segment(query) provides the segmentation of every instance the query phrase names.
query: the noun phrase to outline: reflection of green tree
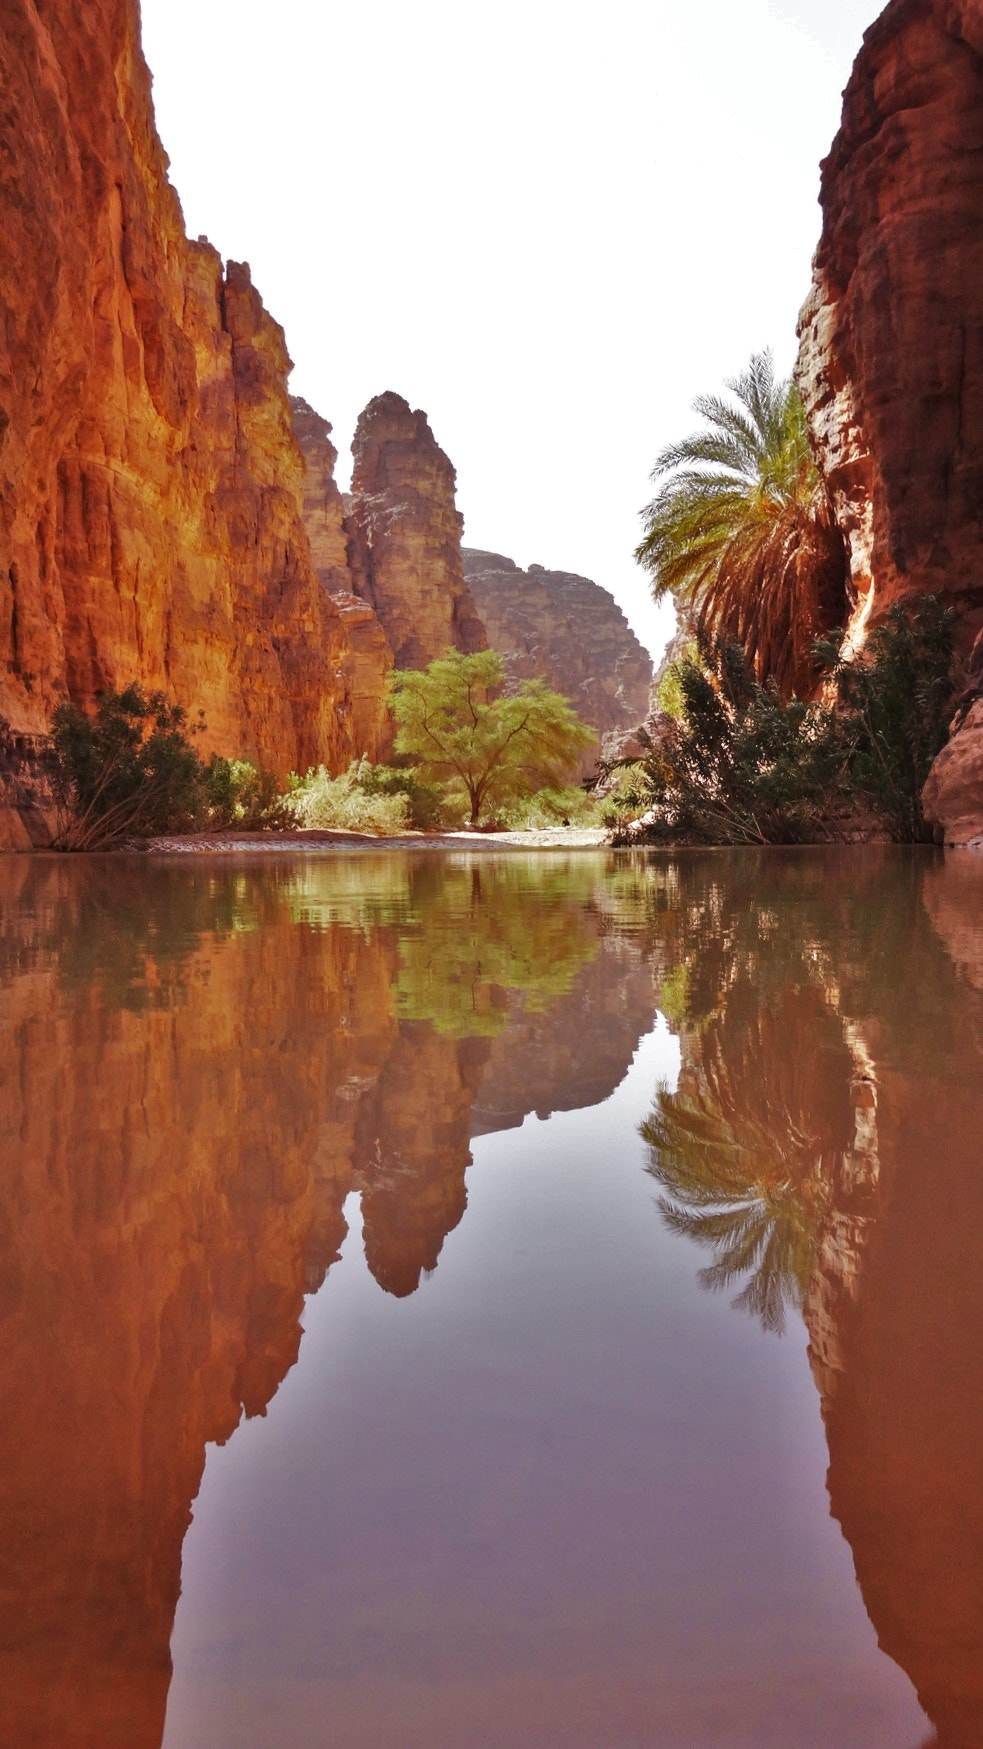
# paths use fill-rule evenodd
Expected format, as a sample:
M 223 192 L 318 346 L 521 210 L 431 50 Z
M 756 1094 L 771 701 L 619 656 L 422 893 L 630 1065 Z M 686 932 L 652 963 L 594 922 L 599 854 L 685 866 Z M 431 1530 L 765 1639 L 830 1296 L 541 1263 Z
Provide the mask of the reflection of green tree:
M 670 1229 L 695 1241 L 713 1252 L 713 1261 L 699 1275 L 710 1290 L 743 1284 L 733 1304 L 756 1315 L 768 1330 L 781 1332 L 788 1308 L 800 1308 L 812 1269 L 817 1238 L 833 1194 L 837 1163 L 851 1139 L 850 1085 L 853 1063 L 838 1020 L 816 987 L 761 989 L 755 979 L 743 975 L 728 989 L 723 1011 L 686 1043 L 691 1061 L 685 1062 L 676 1094 L 660 1089 L 654 1112 L 641 1131 L 652 1150 L 650 1170 L 665 1193 L 658 1202 Z
M 508 1023 L 507 992 L 520 992 L 527 1010 L 542 1012 L 570 988 L 578 971 L 597 954 L 600 939 L 592 904 L 598 873 L 590 858 L 509 859 L 463 863 L 425 872 L 415 884 L 414 921 L 401 935 L 396 990 L 400 1017 L 429 1020 L 437 1031 L 451 1037 L 495 1037 Z

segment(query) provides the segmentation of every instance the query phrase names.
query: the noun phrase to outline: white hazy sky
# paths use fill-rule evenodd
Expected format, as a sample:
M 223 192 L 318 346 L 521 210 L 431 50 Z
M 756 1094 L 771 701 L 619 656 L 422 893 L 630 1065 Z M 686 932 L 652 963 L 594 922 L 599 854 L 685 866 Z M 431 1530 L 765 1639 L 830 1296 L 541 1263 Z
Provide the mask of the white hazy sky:
M 497 0 L 143 0 L 145 50 L 154 75 L 158 122 L 191 235 L 206 233 L 226 257 L 249 261 L 266 305 L 285 328 L 295 367 L 292 386 L 333 423 L 342 485 L 347 483 L 356 414 L 372 395 L 391 388 L 427 411 L 434 433 L 456 466 L 466 543 L 594 577 L 615 595 L 643 641 L 658 655 L 672 616 L 654 608 L 633 557 L 652 462 L 662 444 L 692 428 L 691 399 L 741 370 L 751 352 L 770 344 L 782 369 L 792 367 L 795 324 L 819 231 L 818 166 L 838 126 L 841 93 L 864 31 L 883 6 L 876 0 Z

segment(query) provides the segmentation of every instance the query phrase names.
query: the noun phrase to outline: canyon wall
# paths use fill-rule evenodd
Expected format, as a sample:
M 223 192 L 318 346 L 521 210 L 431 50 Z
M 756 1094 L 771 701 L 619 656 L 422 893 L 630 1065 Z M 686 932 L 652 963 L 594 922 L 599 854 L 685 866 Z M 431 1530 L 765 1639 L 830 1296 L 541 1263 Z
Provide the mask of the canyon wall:
M 368 716 L 347 691 L 382 693 L 387 659 L 380 640 L 360 655 L 353 681 L 346 615 L 317 581 L 300 512 L 304 468 L 291 428 L 286 382 L 289 362 L 282 332 L 264 308 L 245 264 L 224 264 L 207 241 L 189 242 L 154 123 L 136 0 L 96 0 L 84 9 L 56 0 L 39 11 L 29 0 L 9 0 L 0 33 L 4 101 L 0 115 L 0 300 L 6 317 L 0 332 L 0 713 L 16 736 L 43 731 L 53 704 L 68 695 L 87 705 L 101 688 L 137 680 L 207 714 L 206 748 L 246 755 L 279 772 L 321 759 L 336 767 L 357 752 L 355 724 Z
M 463 521 L 455 503 L 455 469 L 437 444 L 422 410 L 412 411 L 400 396 L 389 391 L 374 398 L 360 415 L 353 444 L 354 463 L 349 522 L 349 554 L 355 591 L 371 605 L 384 629 L 399 669 L 420 669 L 451 646 L 466 653 L 484 649 L 487 641 L 462 573 L 460 544 Z
M 867 34 L 845 93 L 842 126 L 822 170 L 823 232 L 814 263 L 814 283 L 800 320 L 799 379 L 818 460 L 848 545 L 855 610 L 851 631 L 855 641 L 896 602 L 921 592 L 935 592 L 955 610 L 957 649 L 971 693 L 964 702 L 961 755 L 950 754 L 925 801 L 949 839 L 983 834 L 983 713 L 965 713 L 983 684 L 983 651 L 977 642 L 983 625 L 983 229 L 983 15 L 976 0 L 893 0 Z
M 535 565 L 524 571 L 503 555 L 464 548 L 464 575 L 491 647 L 504 653 L 509 680 L 539 677 L 569 700 L 580 717 L 597 730 L 601 751 L 611 752 L 611 741 L 647 716 L 653 664 L 611 595 L 588 578 Z M 592 772 L 599 752 L 596 748 L 585 753 L 581 767 L 584 777 Z

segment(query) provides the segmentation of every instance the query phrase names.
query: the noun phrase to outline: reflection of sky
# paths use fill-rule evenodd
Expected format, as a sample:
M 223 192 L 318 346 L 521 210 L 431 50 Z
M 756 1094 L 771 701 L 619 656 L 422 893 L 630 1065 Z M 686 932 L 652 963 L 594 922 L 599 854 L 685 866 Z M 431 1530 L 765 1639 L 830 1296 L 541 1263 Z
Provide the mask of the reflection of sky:
M 165 1749 L 323 1749 L 545 1746 L 822 1749 L 916 1743 L 925 1724 L 906 1678 L 877 1651 L 844 1542 L 828 1514 L 825 1441 L 799 1324 L 779 1343 L 698 1286 L 691 1246 L 672 1237 L 658 1216 L 639 1129 L 659 1080 L 675 1081 L 679 1049 L 660 1021 L 615 1094 L 601 1105 L 476 1140 L 466 1216 L 445 1242 L 436 1272 L 406 1301 L 382 1294 L 361 1261 L 356 1208 L 342 1260 L 308 1308 L 300 1360 L 278 1391 L 266 1419 L 245 1424 L 222 1451 L 212 1448 L 185 1551 Z

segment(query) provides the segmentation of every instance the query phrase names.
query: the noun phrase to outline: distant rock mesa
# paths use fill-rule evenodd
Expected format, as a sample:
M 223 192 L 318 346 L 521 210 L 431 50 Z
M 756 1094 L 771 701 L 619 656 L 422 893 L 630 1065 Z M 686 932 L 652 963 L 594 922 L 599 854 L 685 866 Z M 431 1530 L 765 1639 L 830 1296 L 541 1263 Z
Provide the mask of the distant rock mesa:
M 464 548 L 464 574 L 490 646 L 503 652 L 510 680 L 540 677 L 569 700 L 580 717 L 598 731 L 601 752 L 609 755 L 612 743 L 647 715 L 653 665 L 610 593 L 586 577 L 533 565 L 523 572 L 513 561 L 499 554 Z M 599 753 L 597 748 L 585 755 L 581 775 L 590 775 Z

